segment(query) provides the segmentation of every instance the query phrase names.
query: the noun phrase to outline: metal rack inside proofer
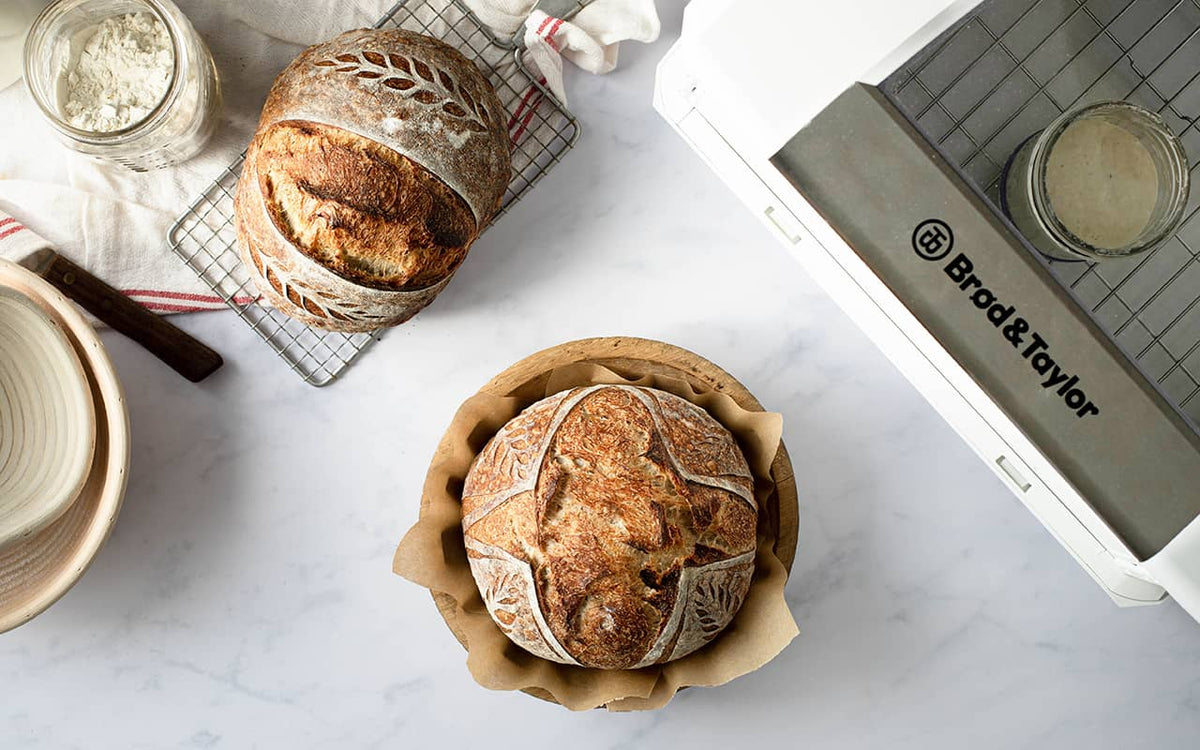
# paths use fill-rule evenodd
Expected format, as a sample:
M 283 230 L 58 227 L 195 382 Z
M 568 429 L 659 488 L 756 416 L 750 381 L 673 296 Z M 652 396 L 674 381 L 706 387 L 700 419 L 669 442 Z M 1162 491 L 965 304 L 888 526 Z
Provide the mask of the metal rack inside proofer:
M 1186 216 L 1176 236 L 1157 251 L 1128 259 L 1093 263 L 1048 261 L 1054 275 L 1181 413 L 1200 432 L 1200 355 L 1200 189 L 1197 184 L 1200 156 L 1200 0 L 986 0 L 882 83 L 883 91 L 958 170 L 998 207 L 1000 176 L 1010 155 L 1029 136 L 1043 129 L 1063 112 L 1100 100 L 1128 100 L 1160 113 L 1182 140 L 1192 166 L 1192 190 Z
M 258 292 L 242 265 L 236 245 L 233 198 L 244 157 L 244 152 L 209 186 L 170 229 L 167 237 L 174 252 L 295 372 L 314 387 L 332 383 L 374 343 L 380 339 L 384 331 L 355 334 L 333 333 L 309 327 L 258 301 Z M 580 124 L 524 65 L 520 37 L 498 37 L 459 0 L 410 1 L 397 3 L 375 26 L 379 28 L 402 28 L 442 38 L 483 68 L 510 116 L 510 130 L 515 136 L 513 146 L 513 175 L 494 223 L 550 171 L 575 144 L 580 134 Z M 566 19 L 587 5 L 590 0 L 561 0 L 539 5 L 555 16 Z

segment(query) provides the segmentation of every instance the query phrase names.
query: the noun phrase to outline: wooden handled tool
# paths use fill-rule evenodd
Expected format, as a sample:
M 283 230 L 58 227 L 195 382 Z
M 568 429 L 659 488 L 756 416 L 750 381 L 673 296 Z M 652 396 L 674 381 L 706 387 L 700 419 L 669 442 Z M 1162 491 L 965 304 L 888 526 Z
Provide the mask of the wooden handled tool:
M 33 253 L 21 261 L 21 265 L 33 271 L 104 323 L 135 341 L 193 383 L 202 381 L 223 365 L 223 358 L 212 349 L 158 315 L 142 307 L 125 295 L 52 250 L 44 249 Z

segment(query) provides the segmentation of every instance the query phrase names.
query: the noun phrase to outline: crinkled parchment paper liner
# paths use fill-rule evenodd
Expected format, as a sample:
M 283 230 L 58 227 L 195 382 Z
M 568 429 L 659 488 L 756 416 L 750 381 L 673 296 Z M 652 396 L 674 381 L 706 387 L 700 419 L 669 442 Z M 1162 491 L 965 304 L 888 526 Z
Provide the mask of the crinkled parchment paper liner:
M 468 668 L 477 682 L 490 690 L 520 690 L 578 711 L 606 705 L 611 710 L 647 710 L 663 707 L 685 686 L 716 686 L 757 669 L 775 657 L 799 632 L 784 600 L 784 588 L 795 551 L 797 524 L 795 485 L 787 455 L 780 441 L 782 426 L 778 415 L 764 413 L 756 400 L 730 375 L 690 352 L 661 343 L 637 339 L 609 338 L 574 342 L 541 352 L 515 365 L 462 405 L 442 440 L 428 474 L 423 492 L 420 519 L 399 545 L 394 560 L 394 572 L 431 590 L 449 627 L 468 650 Z M 494 433 L 526 407 L 544 397 L 569 388 L 600 383 L 629 383 L 663 389 L 705 408 L 734 434 L 752 466 L 760 509 L 758 555 L 751 590 L 733 622 L 712 644 L 675 662 L 640 670 L 606 671 L 560 665 L 534 656 L 509 641 L 488 615 L 468 566 L 461 529 L 461 486 L 472 461 Z

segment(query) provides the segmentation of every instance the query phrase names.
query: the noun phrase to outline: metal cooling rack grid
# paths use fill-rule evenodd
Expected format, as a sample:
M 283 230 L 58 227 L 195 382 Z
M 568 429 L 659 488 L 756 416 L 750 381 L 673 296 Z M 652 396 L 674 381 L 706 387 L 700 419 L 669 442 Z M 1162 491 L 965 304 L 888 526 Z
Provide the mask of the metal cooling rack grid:
M 1106 99 L 1124 99 L 1158 112 L 1183 140 L 1192 168 L 1193 187 L 1186 217 L 1176 238 L 1155 252 L 1126 260 L 1097 263 L 1049 262 L 1053 273 L 1184 414 L 1200 424 L 1200 165 L 1200 0 L 988 0 L 889 78 L 883 86 L 885 92 L 971 181 L 997 203 L 1001 172 L 1011 153 L 1029 136 L 1041 130 L 1064 111 Z
M 228 166 L 167 233 L 172 249 L 248 326 L 309 384 L 320 387 L 332 382 L 384 333 L 344 334 L 313 329 L 257 301 L 258 291 L 242 266 L 236 246 L 233 198 L 244 155 Z M 489 73 L 489 79 L 511 117 L 510 128 L 518 133 L 513 150 L 513 176 L 494 221 L 503 215 L 555 166 L 577 141 L 581 130 L 577 121 L 524 66 L 519 41 L 495 37 L 459 0 L 451 0 L 444 8 L 431 2 L 400 2 L 379 21 L 377 28 L 403 28 L 439 37 L 476 61 Z M 586 5 L 586 1 L 570 0 L 568 10 L 574 13 Z

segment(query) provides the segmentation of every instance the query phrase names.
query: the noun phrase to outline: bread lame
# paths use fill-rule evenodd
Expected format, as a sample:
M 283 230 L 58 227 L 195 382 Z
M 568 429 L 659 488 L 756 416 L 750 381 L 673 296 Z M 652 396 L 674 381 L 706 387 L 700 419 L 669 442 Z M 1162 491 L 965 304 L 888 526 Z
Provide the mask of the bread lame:
M 192 383 L 201 382 L 223 365 L 223 359 L 217 352 L 166 320 L 144 308 L 117 290 L 51 249 L 45 248 L 27 256 L 19 263 L 43 278 L 69 298 L 106 324 L 138 343 Z

